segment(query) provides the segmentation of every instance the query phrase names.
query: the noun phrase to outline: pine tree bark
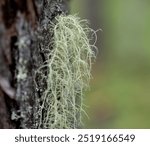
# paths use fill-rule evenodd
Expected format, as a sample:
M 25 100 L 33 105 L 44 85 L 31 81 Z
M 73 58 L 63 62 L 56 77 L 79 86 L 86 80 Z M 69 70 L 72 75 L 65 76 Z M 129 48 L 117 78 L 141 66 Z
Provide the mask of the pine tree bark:
M 0 128 L 37 128 L 38 119 L 37 112 L 37 104 L 39 104 L 38 100 L 40 100 L 40 92 L 37 88 L 37 84 L 43 88 L 46 86 L 45 83 L 37 83 L 35 85 L 35 72 L 37 69 L 45 60 L 44 50 L 43 49 L 51 39 L 53 34 L 47 33 L 48 29 L 47 27 L 50 22 L 55 20 L 56 16 L 63 13 L 68 13 L 68 9 L 67 5 L 69 0 L 5 0 L 1 0 L 0 3 Z

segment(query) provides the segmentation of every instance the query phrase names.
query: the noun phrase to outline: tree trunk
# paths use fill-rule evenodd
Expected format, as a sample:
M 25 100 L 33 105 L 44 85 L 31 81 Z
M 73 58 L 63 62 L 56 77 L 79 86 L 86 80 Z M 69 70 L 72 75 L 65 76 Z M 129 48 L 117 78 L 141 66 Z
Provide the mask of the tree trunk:
M 38 68 L 45 60 L 46 55 L 44 55 L 46 46 L 50 41 L 53 34 L 48 33 L 48 26 L 50 22 L 55 20 L 54 18 L 58 15 L 63 13 L 67 13 L 68 8 L 67 6 L 68 0 L 5 0 L 1 0 L 0 3 L 0 118 L 0 128 L 43 128 L 41 127 L 37 127 L 37 125 L 39 118 L 37 113 L 38 109 L 38 105 L 40 101 L 40 96 L 42 91 L 38 87 L 45 88 L 46 84 L 37 82 L 39 77 L 35 78 L 35 72 Z

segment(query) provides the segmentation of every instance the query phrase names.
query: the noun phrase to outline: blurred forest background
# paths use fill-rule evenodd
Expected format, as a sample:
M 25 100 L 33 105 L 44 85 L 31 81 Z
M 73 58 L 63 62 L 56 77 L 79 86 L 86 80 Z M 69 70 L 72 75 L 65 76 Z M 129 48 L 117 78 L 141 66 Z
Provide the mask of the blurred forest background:
M 150 128 L 150 1 L 148 0 L 71 0 L 71 14 L 77 13 L 81 18 L 89 19 L 92 28 L 96 30 L 100 28 L 104 31 L 97 32 L 98 38 L 97 45 L 99 49 L 99 53 L 96 62 L 93 67 L 92 73 L 93 77 L 90 84 L 91 88 L 86 94 L 85 104 L 89 107 L 85 109 L 89 116 L 89 119 L 85 118 L 84 120 L 85 126 L 84 128 Z

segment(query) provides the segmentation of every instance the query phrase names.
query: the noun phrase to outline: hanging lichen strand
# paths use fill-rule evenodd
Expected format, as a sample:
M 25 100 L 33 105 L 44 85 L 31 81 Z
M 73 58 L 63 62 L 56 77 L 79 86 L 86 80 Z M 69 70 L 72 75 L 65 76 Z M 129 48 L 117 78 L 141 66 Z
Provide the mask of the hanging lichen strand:
M 95 32 L 89 28 L 86 20 L 80 20 L 80 17 L 70 15 L 68 16 L 61 15 L 56 17 L 56 23 L 51 25 L 49 31 L 54 35 L 52 40 L 47 51 L 47 57 L 46 61 L 43 66 L 41 66 L 37 72 L 41 77 L 41 82 L 46 81 L 47 86 L 43 93 L 41 97 L 42 105 L 41 105 L 38 113 L 40 117 L 39 127 L 48 128 L 77 128 L 81 127 L 82 119 L 82 112 L 84 112 L 83 107 L 83 95 L 84 91 L 88 88 L 89 82 L 91 75 L 90 73 L 91 69 L 91 59 L 95 57 L 95 53 L 92 49 L 96 48 L 94 44 L 92 46 L 90 43 L 91 38 Z M 42 73 L 42 70 L 46 68 L 48 71 L 46 75 Z M 91 37 L 89 36 L 91 33 Z

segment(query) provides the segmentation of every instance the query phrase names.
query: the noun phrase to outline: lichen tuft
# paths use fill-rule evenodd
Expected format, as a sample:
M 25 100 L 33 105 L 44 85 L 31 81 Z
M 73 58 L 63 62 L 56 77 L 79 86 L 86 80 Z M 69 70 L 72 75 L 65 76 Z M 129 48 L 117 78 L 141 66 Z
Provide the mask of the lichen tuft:
M 40 106 L 38 114 L 40 115 L 39 127 L 48 128 L 79 128 L 82 122 L 82 118 L 81 113 L 84 112 L 83 107 L 83 94 L 88 87 L 91 76 L 91 69 L 92 59 L 95 58 L 95 51 L 92 49 L 96 49 L 95 44 L 90 45 L 91 38 L 93 33 L 96 36 L 95 32 L 88 26 L 87 20 L 82 20 L 78 17 L 74 15 L 69 15 L 67 16 L 61 15 L 56 17 L 56 23 L 51 25 L 49 30 L 53 35 L 53 40 L 50 42 L 49 47 L 46 60 L 44 63 L 37 71 L 38 76 L 41 76 L 41 82 L 46 81 L 47 86 L 43 93 L 41 97 L 42 105 Z M 44 69 L 47 68 L 47 74 L 45 75 L 42 70 L 46 70 Z

